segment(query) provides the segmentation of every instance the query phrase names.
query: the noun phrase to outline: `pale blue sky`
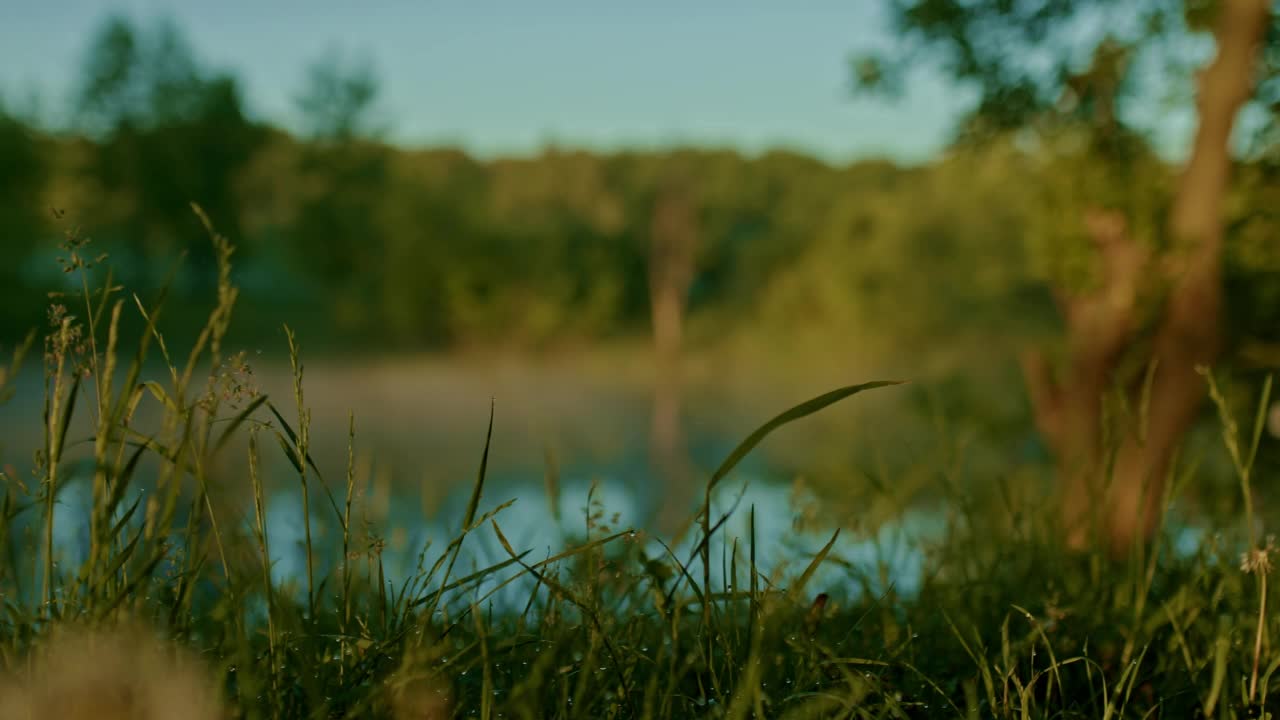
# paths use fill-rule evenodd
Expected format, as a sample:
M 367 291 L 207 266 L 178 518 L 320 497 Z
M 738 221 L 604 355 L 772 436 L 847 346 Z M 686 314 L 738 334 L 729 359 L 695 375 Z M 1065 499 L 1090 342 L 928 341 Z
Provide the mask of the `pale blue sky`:
M 396 141 L 412 145 L 457 144 L 480 155 L 531 153 L 547 144 L 604 149 L 678 144 L 713 144 L 753 151 L 786 146 L 839 162 L 873 155 L 918 162 L 936 153 L 967 94 L 935 75 L 919 73 L 902 101 L 850 96 L 846 62 L 852 51 L 892 41 L 878 12 L 879 0 L 628 2 L 573 0 L 498 2 L 278 0 L 117 0 L 0 0 L 0 92 L 19 105 L 37 88 L 44 118 L 55 122 L 63 118 L 92 32 L 114 10 L 144 22 L 165 14 L 178 22 L 203 64 L 235 71 L 241 77 L 252 112 L 290 126 L 296 119 L 293 103 L 308 64 L 332 48 L 371 58 L 382 80 L 381 109 Z

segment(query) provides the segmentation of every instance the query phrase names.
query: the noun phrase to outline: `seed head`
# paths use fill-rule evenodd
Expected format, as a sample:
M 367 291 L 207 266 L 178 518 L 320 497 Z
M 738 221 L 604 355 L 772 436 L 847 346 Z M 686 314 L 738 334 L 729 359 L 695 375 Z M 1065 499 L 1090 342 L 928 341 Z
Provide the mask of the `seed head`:
M 1268 536 L 1265 546 L 1244 552 L 1241 556 L 1241 570 L 1246 573 L 1252 574 L 1267 575 L 1272 571 L 1273 567 L 1270 555 L 1276 550 L 1275 536 Z

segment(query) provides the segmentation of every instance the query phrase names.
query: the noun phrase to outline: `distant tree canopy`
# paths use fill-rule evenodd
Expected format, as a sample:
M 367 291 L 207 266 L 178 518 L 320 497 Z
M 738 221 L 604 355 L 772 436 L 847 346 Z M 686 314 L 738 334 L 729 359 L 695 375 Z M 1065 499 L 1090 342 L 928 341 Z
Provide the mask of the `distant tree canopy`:
M 364 139 L 341 145 L 313 144 L 273 130 L 221 189 L 228 226 L 237 228 L 237 274 L 248 296 L 291 315 L 300 303 L 327 315 L 331 331 L 381 346 L 436 346 L 462 341 L 538 344 L 562 338 L 597 338 L 648 331 L 648 247 L 663 169 L 678 163 L 694 189 L 700 234 L 689 297 L 691 339 L 755 328 L 788 329 L 805 325 L 863 337 L 888 329 L 891 336 L 926 343 L 936 334 L 989 332 L 1028 319 L 1025 302 L 1034 288 L 1034 269 L 1019 244 L 1031 219 L 1023 206 L 1035 163 L 1013 148 L 950 158 L 928 168 L 906 169 L 877 161 L 838 169 L 806 157 L 778 153 L 752 159 L 729 152 L 695 150 L 607 155 L 551 151 L 535 158 L 481 161 L 451 150 L 404 151 Z M 135 153 L 136 138 L 121 133 L 98 141 L 46 138 L 29 130 L 49 151 L 41 156 L 57 169 L 50 192 L 114 259 L 135 257 L 144 267 L 167 268 L 181 248 L 195 254 L 207 245 L 177 188 L 147 192 L 145 186 L 169 177 L 170 168 L 145 165 L 152 155 L 133 155 L 137 165 L 108 186 L 98 159 Z M 133 227 L 154 232 L 155 242 L 138 243 Z M 134 282 L 159 283 L 159 273 Z
M 212 272 L 212 248 L 188 204 L 197 201 L 224 232 L 235 238 L 242 235 L 235 180 L 259 149 L 266 133 L 246 118 L 238 83 L 231 75 L 201 69 L 176 26 L 161 22 L 145 33 L 123 18 L 112 18 L 100 29 L 86 57 L 78 105 L 83 130 L 97 141 L 85 161 L 84 174 L 98 189 L 82 201 L 99 203 L 93 210 L 95 234 L 115 239 L 123 252 L 124 271 L 153 281 L 182 249 L 190 253 L 191 278 L 203 286 Z
M 340 143 L 361 137 L 369 137 L 375 134 L 371 114 L 380 89 L 376 73 L 369 61 L 349 64 L 338 50 L 330 50 L 326 55 L 313 63 L 308 69 L 304 91 L 295 99 L 298 109 L 313 138 Z
M 604 154 L 551 150 L 533 158 L 480 160 L 454 150 L 405 150 L 379 141 L 375 115 L 379 87 L 374 69 L 332 52 L 302 74 L 297 107 L 309 122 L 303 137 L 249 119 L 235 77 L 201 65 L 176 28 L 162 23 L 143 27 L 119 17 L 103 25 L 88 50 L 79 87 L 79 134 L 55 136 L 11 118 L 1 121 L 0 209 L 6 238 L 50 238 L 46 207 L 61 207 L 101 245 L 133 285 L 158 285 L 181 251 L 188 253 L 186 282 L 202 283 L 210 245 L 187 202 L 198 201 L 237 246 L 237 277 L 256 307 L 280 309 L 240 318 L 278 329 L 279 320 L 307 311 L 338 338 L 360 337 L 368 347 L 428 347 L 475 341 L 534 345 L 562 339 L 644 333 L 649 326 L 647 263 L 651 224 L 664 179 L 678 165 L 693 193 L 699 237 L 689 295 L 690 340 L 742 331 L 795 331 L 810 327 L 903 348 L 953 347 L 964 338 L 995 338 L 1013 348 L 1023 334 L 1045 332 L 1053 323 L 1044 280 L 1087 275 L 1082 233 L 1060 221 L 1101 198 L 1147 218 L 1154 239 L 1176 177 L 1137 130 L 1124 130 L 1130 161 L 1120 168 L 1093 147 L 1080 110 L 1055 104 L 1066 73 L 1039 69 L 1022 118 L 1048 118 L 963 143 L 928 166 L 909 169 L 874 160 L 841 168 L 785 151 L 750 157 L 728 151 L 690 150 Z M 1061 31 L 1016 15 L 1037 4 L 989 2 L 994 9 L 1011 6 L 1008 22 L 972 25 L 951 2 L 895 4 L 916 13 L 916 58 L 945 57 L 989 87 L 991 111 L 1004 111 L 995 98 L 1029 82 L 1018 68 L 996 68 L 984 32 L 1029 45 Z M 1280 265 L 1274 238 L 1275 164 L 1250 154 L 1233 212 L 1230 270 L 1249 281 L 1231 292 L 1260 301 L 1279 291 L 1267 279 Z M 42 244 L 4 243 L 5 268 L 28 267 L 53 246 L 52 237 Z M 939 22 L 930 12 L 973 35 L 949 51 Z M 1248 319 L 1251 332 L 1277 326 L 1262 309 Z M 6 319 L 10 334 L 33 324 L 25 315 Z M 1071 72 L 1086 71 L 1093 55 L 1082 51 Z M 897 71 L 895 56 L 879 58 L 887 76 Z M 1081 11 L 1102 12 L 1109 3 L 1080 2 Z M 973 121 L 962 128 L 1018 126 L 1010 118 L 993 126 Z M 1125 103 L 1139 103 L 1139 94 L 1124 81 Z M 1077 3 L 1042 3 L 1050 14 Z
M 0 283 L 11 286 L 17 283 L 21 275 L 22 265 L 17 261 L 25 257 L 37 247 L 39 239 L 48 234 L 47 213 L 43 205 L 43 193 L 50 171 L 47 143 L 36 132 L 11 115 L 0 104 L 0 158 L 5 159 L 0 164 L 0 243 L 8 256 L 4 262 L 0 262 Z

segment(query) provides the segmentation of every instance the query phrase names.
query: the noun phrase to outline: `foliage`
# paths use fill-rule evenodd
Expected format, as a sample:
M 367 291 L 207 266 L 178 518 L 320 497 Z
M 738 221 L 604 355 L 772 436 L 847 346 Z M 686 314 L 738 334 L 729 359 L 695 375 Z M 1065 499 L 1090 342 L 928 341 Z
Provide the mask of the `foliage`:
M 235 194 L 235 178 L 255 154 L 263 132 L 246 118 L 236 78 L 224 73 L 211 73 L 199 67 L 180 32 L 171 24 L 161 23 L 145 34 L 122 18 L 109 19 L 97 36 L 85 61 L 85 78 L 80 93 L 80 116 L 85 129 L 100 139 L 83 172 L 102 192 L 87 197 L 85 204 L 103 234 L 121 245 L 117 258 L 127 273 L 155 287 L 165 271 L 155 266 L 157 259 L 188 248 L 197 253 L 192 266 L 196 274 L 180 290 L 191 285 L 204 290 L 213 282 L 214 263 L 205 243 L 196 243 L 202 232 L 185 207 L 196 197 L 221 224 L 239 236 L 241 229 Z M 95 199 L 101 202 L 96 208 L 88 202 Z
M 8 114 L 0 103 L 0 156 L 6 160 L 0 167 L 0 236 L 9 256 L 8 260 L 0 265 L 0 282 L 15 283 L 19 280 L 21 266 L 19 261 L 27 256 L 37 245 L 38 239 L 47 232 L 46 219 L 40 211 L 41 192 L 49 174 L 47 150 L 40 136 L 14 117 Z
M 1046 280 L 1068 289 L 1088 283 L 1093 252 L 1079 218 L 1087 207 L 1118 211 L 1129 221 L 1129 232 L 1140 245 L 1166 251 L 1171 238 L 1166 228 L 1173 181 L 1171 170 L 1158 159 L 1155 151 L 1162 148 L 1157 121 L 1178 101 L 1190 98 L 1195 49 L 1201 47 L 1218 11 L 1220 0 L 1148 0 L 1130 5 L 1084 0 L 1041 2 L 914 0 L 889 4 L 891 22 L 902 42 L 891 51 L 863 53 L 855 64 L 855 79 L 863 90 L 899 92 L 905 71 L 927 64 L 979 89 L 979 100 L 955 128 L 957 143 L 963 147 L 997 148 L 1013 143 L 1034 149 L 1038 195 L 1030 197 L 1026 241 Z M 1245 114 L 1261 118 L 1247 156 L 1258 170 L 1267 165 L 1269 128 L 1275 120 L 1280 20 L 1274 19 L 1261 60 L 1257 90 Z M 1239 259 L 1243 213 L 1255 218 L 1264 206 L 1258 185 L 1246 182 L 1232 211 L 1237 220 L 1225 246 Z M 1264 220 L 1251 229 L 1257 235 L 1274 234 L 1276 225 Z M 1260 332 L 1259 325 L 1243 329 L 1238 323 L 1232 330 L 1246 334 Z M 1250 307 L 1232 316 L 1239 319 L 1254 310 Z
M 378 79 L 369 61 L 345 67 L 342 56 L 332 50 L 327 56 L 314 63 L 308 70 L 306 87 L 296 100 L 299 111 L 311 126 L 313 136 L 319 139 L 340 143 L 371 134 L 369 115 L 378 94 Z

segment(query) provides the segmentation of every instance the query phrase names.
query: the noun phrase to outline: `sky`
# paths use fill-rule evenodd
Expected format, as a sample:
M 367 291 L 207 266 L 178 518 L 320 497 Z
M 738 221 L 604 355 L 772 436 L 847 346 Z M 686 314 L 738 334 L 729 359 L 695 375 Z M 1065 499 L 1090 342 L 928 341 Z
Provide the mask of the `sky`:
M 65 123 L 84 55 L 95 30 L 114 12 L 144 23 L 167 16 L 183 31 L 202 65 L 234 72 L 240 79 L 252 114 L 289 127 L 300 126 L 295 103 L 310 64 L 332 52 L 371 62 L 381 82 L 378 113 L 392 140 L 405 146 L 456 145 L 483 157 L 534 154 L 548 145 L 606 150 L 697 144 L 736 148 L 752 154 L 776 148 L 802 151 L 836 163 L 878 156 L 910 163 L 927 161 L 945 146 L 950 128 L 971 99 L 971 93 L 926 70 L 913 75 L 905 96 L 897 100 L 853 95 L 847 64 L 853 53 L 892 42 L 876 0 L 810 0 L 791 2 L 733 0 L 617 2 L 610 0 L 469 1 L 397 0 L 363 3 L 328 0 L 170 0 L 0 0 L 0 91 L 11 105 L 36 107 L 45 123 Z

